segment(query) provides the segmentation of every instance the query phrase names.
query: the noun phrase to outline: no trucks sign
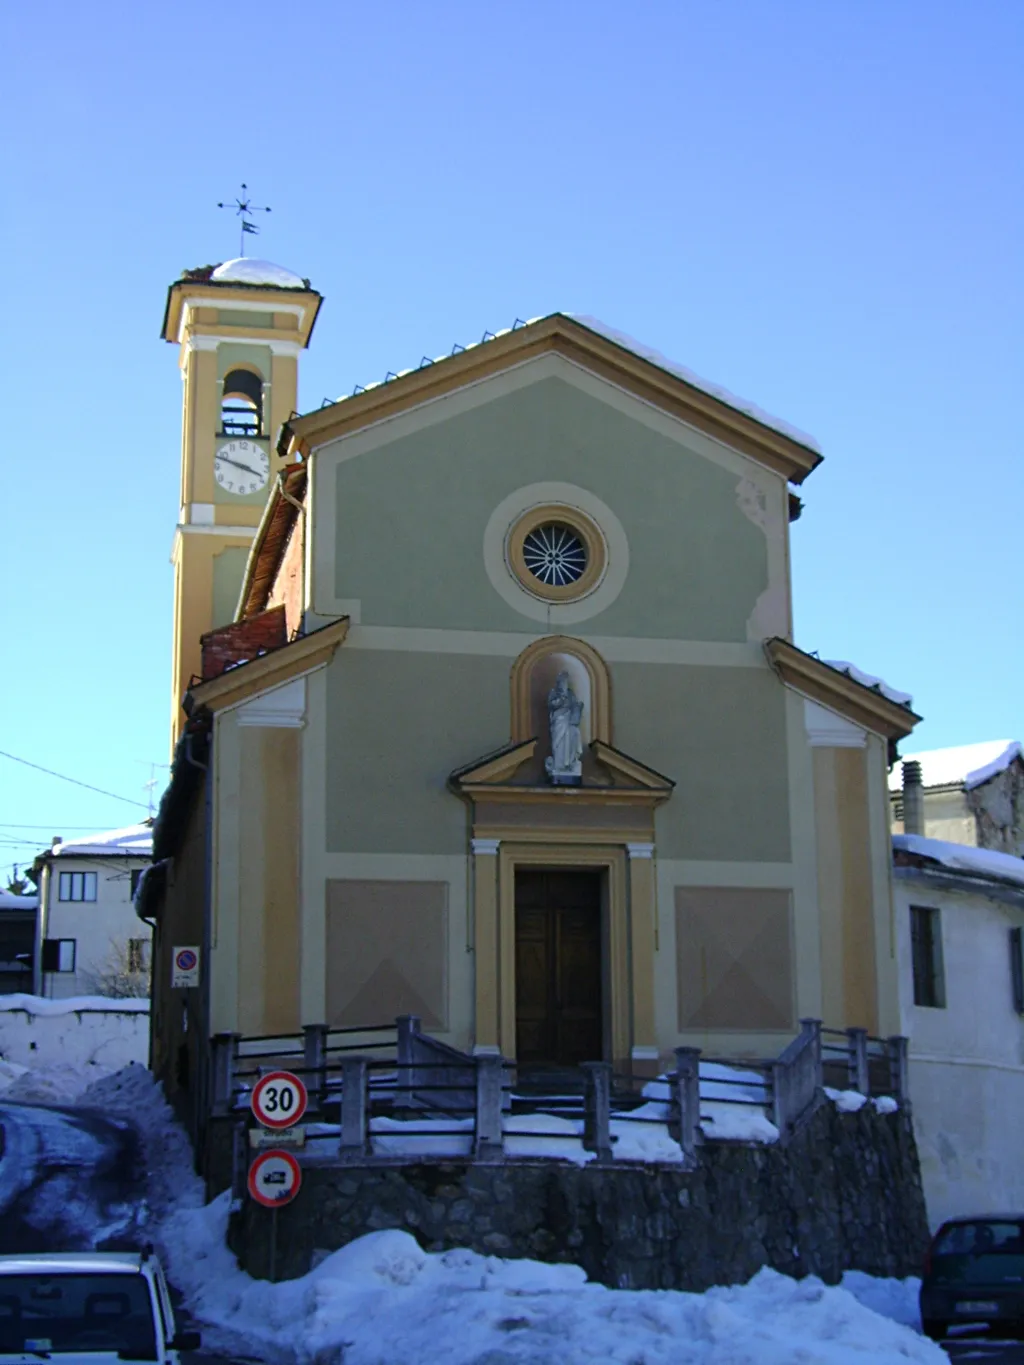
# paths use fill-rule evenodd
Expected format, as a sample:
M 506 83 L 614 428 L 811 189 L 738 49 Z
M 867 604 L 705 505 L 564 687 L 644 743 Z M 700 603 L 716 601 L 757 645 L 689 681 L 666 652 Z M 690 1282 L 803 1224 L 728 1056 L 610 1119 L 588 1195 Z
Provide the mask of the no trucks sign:
M 291 1153 L 281 1150 L 270 1150 L 259 1155 L 251 1164 L 247 1181 L 248 1192 L 254 1200 L 265 1207 L 275 1209 L 293 1201 L 301 1185 L 301 1171 L 297 1161 Z

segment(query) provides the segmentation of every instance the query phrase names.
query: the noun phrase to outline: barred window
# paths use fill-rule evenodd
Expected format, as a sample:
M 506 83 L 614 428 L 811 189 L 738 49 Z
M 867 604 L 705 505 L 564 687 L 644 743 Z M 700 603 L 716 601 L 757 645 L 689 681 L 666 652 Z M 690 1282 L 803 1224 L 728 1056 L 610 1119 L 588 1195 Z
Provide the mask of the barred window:
M 910 906 L 914 1005 L 936 1008 L 944 1008 L 946 1004 L 940 913 L 938 909 L 932 907 Z

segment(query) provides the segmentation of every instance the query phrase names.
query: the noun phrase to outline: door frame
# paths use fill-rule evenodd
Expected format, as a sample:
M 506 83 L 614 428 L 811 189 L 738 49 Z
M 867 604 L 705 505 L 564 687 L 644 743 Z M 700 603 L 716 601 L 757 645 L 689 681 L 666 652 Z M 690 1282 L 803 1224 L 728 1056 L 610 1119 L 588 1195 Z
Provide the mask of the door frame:
M 498 1047 L 505 1058 L 515 1058 L 516 1041 L 515 941 L 515 873 L 518 866 L 525 870 L 558 868 L 602 872 L 602 1022 L 606 1060 L 622 1065 L 630 1058 L 631 1010 L 627 852 L 624 846 L 583 844 L 560 846 L 502 841 L 498 850 Z

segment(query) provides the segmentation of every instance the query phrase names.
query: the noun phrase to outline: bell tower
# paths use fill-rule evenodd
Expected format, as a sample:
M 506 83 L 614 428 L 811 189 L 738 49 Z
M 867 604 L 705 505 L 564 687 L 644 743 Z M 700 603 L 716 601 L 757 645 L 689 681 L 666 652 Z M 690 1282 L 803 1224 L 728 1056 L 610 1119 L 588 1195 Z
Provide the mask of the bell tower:
M 173 546 L 174 590 L 172 660 L 171 741 L 174 745 L 184 720 L 180 704 L 193 675 L 200 673 L 200 636 L 233 620 L 250 546 L 282 461 L 275 452 L 276 434 L 296 408 L 298 356 L 308 343 L 322 299 L 306 280 L 272 263 L 242 257 L 219 265 L 187 271 L 169 288 L 162 332 L 164 340 L 177 344 L 184 390 L 179 511 Z

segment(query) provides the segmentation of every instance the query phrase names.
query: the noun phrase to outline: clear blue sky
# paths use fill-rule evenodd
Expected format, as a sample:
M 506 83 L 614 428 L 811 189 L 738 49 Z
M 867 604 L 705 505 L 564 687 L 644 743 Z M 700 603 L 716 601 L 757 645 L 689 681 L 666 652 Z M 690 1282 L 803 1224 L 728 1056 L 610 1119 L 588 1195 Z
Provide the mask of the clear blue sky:
M 43 3 L 8 7 L 5 34 L 3 190 L 5 489 L 0 749 L 144 803 L 143 784 L 167 754 L 171 541 L 178 503 L 180 396 L 175 350 L 158 339 L 166 286 L 184 268 L 237 255 L 236 222 L 214 207 L 243 181 L 273 210 L 251 250 L 309 276 L 327 299 L 301 374 L 301 407 L 523 318 L 561 308 L 595 314 L 817 436 L 827 460 L 803 487 L 807 508 L 793 535 L 797 641 L 805 648 L 851 660 L 913 694 L 924 719 L 912 748 L 1021 735 L 1021 448 L 1024 4 L 1019 0 L 656 0 L 642 4 L 345 2 L 144 5 Z M 146 808 L 93 795 L 0 759 L 0 866 L 68 834 L 131 823 Z

